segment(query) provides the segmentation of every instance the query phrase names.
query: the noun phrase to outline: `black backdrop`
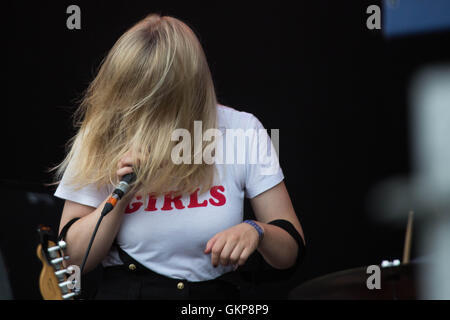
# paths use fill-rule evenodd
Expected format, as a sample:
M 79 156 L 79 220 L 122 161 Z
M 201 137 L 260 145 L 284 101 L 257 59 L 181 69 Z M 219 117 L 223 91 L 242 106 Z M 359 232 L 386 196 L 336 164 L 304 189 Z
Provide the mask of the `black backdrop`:
M 35 228 L 38 223 L 47 223 L 57 229 L 62 202 L 51 198 L 52 188 L 42 186 L 52 178 L 46 169 L 63 159 L 65 141 L 73 134 L 70 117 L 76 105 L 75 101 L 90 81 L 100 61 L 125 30 L 148 13 L 156 12 L 177 17 L 188 23 L 198 35 L 206 52 L 221 103 L 256 115 L 266 128 L 280 128 L 280 161 L 286 177 L 285 181 L 305 231 L 309 253 L 305 262 L 294 274 L 267 270 L 258 292 L 247 292 L 248 296 L 259 298 L 285 298 L 290 289 L 309 279 L 338 270 L 378 263 L 383 259 L 402 258 L 404 227 L 376 222 L 370 218 L 366 204 L 367 195 L 375 184 L 395 174 L 409 173 L 408 121 L 407 89 L 412 75 L 423 65 L 450 60 L 450 52 L 444 45 L 450 38 L 448 33 L 426 34 L 391 40 L 384 39 L 380 31 L 366 29 L 366 7 L 380 1 L 302 1 L 296 6 L 278 1 L 254 4 L 228 1 L 188 3 L 167 1 L 46 1 L 34 2 L 12 1 L 2 4 L 4 29 L 8 58 L 3 64 L 7 99 L 4 103 L 3 142 L 1 181 L 3 193 L 1 247 L 10 275 L 14 297 L 21 299 L 38 299 L 37 277 L 41 266 L 34 253 L 36 245 Z M 80 5 L 82 30 L 66 29 L 66 7 L 72 4 Z M 247 202 L 246 213 L 251 214 Z

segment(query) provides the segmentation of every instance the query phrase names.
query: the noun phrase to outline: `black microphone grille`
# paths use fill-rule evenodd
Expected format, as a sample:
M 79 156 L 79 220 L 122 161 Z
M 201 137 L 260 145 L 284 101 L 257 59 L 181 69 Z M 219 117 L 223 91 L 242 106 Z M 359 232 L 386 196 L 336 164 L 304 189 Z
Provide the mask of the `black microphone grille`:
M 129 184 L 135 181 L 136 178 L 136 174 L 134 173 L 131 173 L 124 175 L 121 180 L 121 181 L 125 182 Z

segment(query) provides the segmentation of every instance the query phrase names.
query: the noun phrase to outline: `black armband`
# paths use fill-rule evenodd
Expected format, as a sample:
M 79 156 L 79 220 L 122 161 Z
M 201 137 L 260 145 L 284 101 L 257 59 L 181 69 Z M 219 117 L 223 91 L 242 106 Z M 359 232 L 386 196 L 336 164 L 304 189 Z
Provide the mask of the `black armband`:
M 298 246 L 298 251 L 297 255 L 296 264 L 300 264 L 302 262 L 304 257 L 306 253 L 306 247 L 302 237 L 296 229 L 292 224 L 292 223 L 286 220 L 282 219 L 278 219 L 267 223 L 273 225 L 274 225 L 281 228 L 287 232 L 296 242 Z
M 81 218 L 77 217 L 72 219 L 63 227 L 63 228 L 58 236 L 57 241 L 65 240 L 65 237 L 71 225 Z

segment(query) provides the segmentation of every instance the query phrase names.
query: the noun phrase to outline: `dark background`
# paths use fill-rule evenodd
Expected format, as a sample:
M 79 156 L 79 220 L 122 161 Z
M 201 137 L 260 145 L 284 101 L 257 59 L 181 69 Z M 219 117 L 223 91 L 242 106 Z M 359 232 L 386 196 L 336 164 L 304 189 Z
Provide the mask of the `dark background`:
M 1 181 L 3 198 L 0 243 L 9 274 L 14 297 L 18 299 L 40 299 L 37 279 L 41 265 L 35 254 L 37 242 L 35 228 L 40 223 L 49 224 L 57 231 L 62 202 L 52 197 L 54 188 L 43 186 L 53 178 L 46 170 L 63 159 L 65 142 L 74 134 L 70 118 L 76 106 L 76 100 L 92 79 L 101 60 L 121 34 L 151 11 L 174 16 L 189 24 L 199 37 L 207 56 L 221 103 L 256 115 L 267 128 L 280 128 L 280 162 L 286 177 L 285 181 L 306 234 L 308 255 L 304 263 L 293 272 L 276 271 L 262 265 L 255 255 L 247 268 L 258 270 L 261 284 L 244 292 L 246 296 L 256 298 L 285 298 L 290 290 L 307 280 L 339 270 L 379 263 L 384 259 L 401 259 L 407 212 L 403 226 L 373 221 L 366 204 L 367 196 L 374 185 L 392 176 L 409 173 L 408 87 L 412 76 L 424 65 L 450 61 L 449 33 L 441 32 L 386 40 L 380 31 L 366 29 L 366 7 L 371 4 L 381 5 L 379 1 L 296 1 L 297 6 L 277 1 L 266 4 L 225 1 L 215 2 L 177 2 L 167 1 L 41 1 L 37 3 L 18 1 L 2 3 L 5 42 L 8 58 L 4 62 L 2 75 L 7 84 L 2 129 L 3 143 Z M 66 29 L 66 7 L 72 4 L 80 5 L 82 30 Z M 97 277 L 94 273 L 87 282 L 94 288 Z M 247 214 L 252 214 L 246 202 Z

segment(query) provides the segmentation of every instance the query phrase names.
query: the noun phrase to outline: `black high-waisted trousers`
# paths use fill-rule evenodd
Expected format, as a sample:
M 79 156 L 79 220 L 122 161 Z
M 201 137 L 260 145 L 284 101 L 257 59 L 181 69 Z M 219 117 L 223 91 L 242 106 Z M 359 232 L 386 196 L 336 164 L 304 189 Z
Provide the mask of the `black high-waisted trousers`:
M 119 254 L 124 264 L 119 266 L 108 267 L 104 268 L 103 277 L 98 289 L 95 299 L 102 300 L 181 300 L 185 299 L 196 300 L 200 299 L 205 300 L 220 300 L 239 299 L 239 288 L 234 272 L 227 273 L 218 278 L 212 280 L 197 282 L 170 278 L 154 272 L 140 264 L 119 248 Z

